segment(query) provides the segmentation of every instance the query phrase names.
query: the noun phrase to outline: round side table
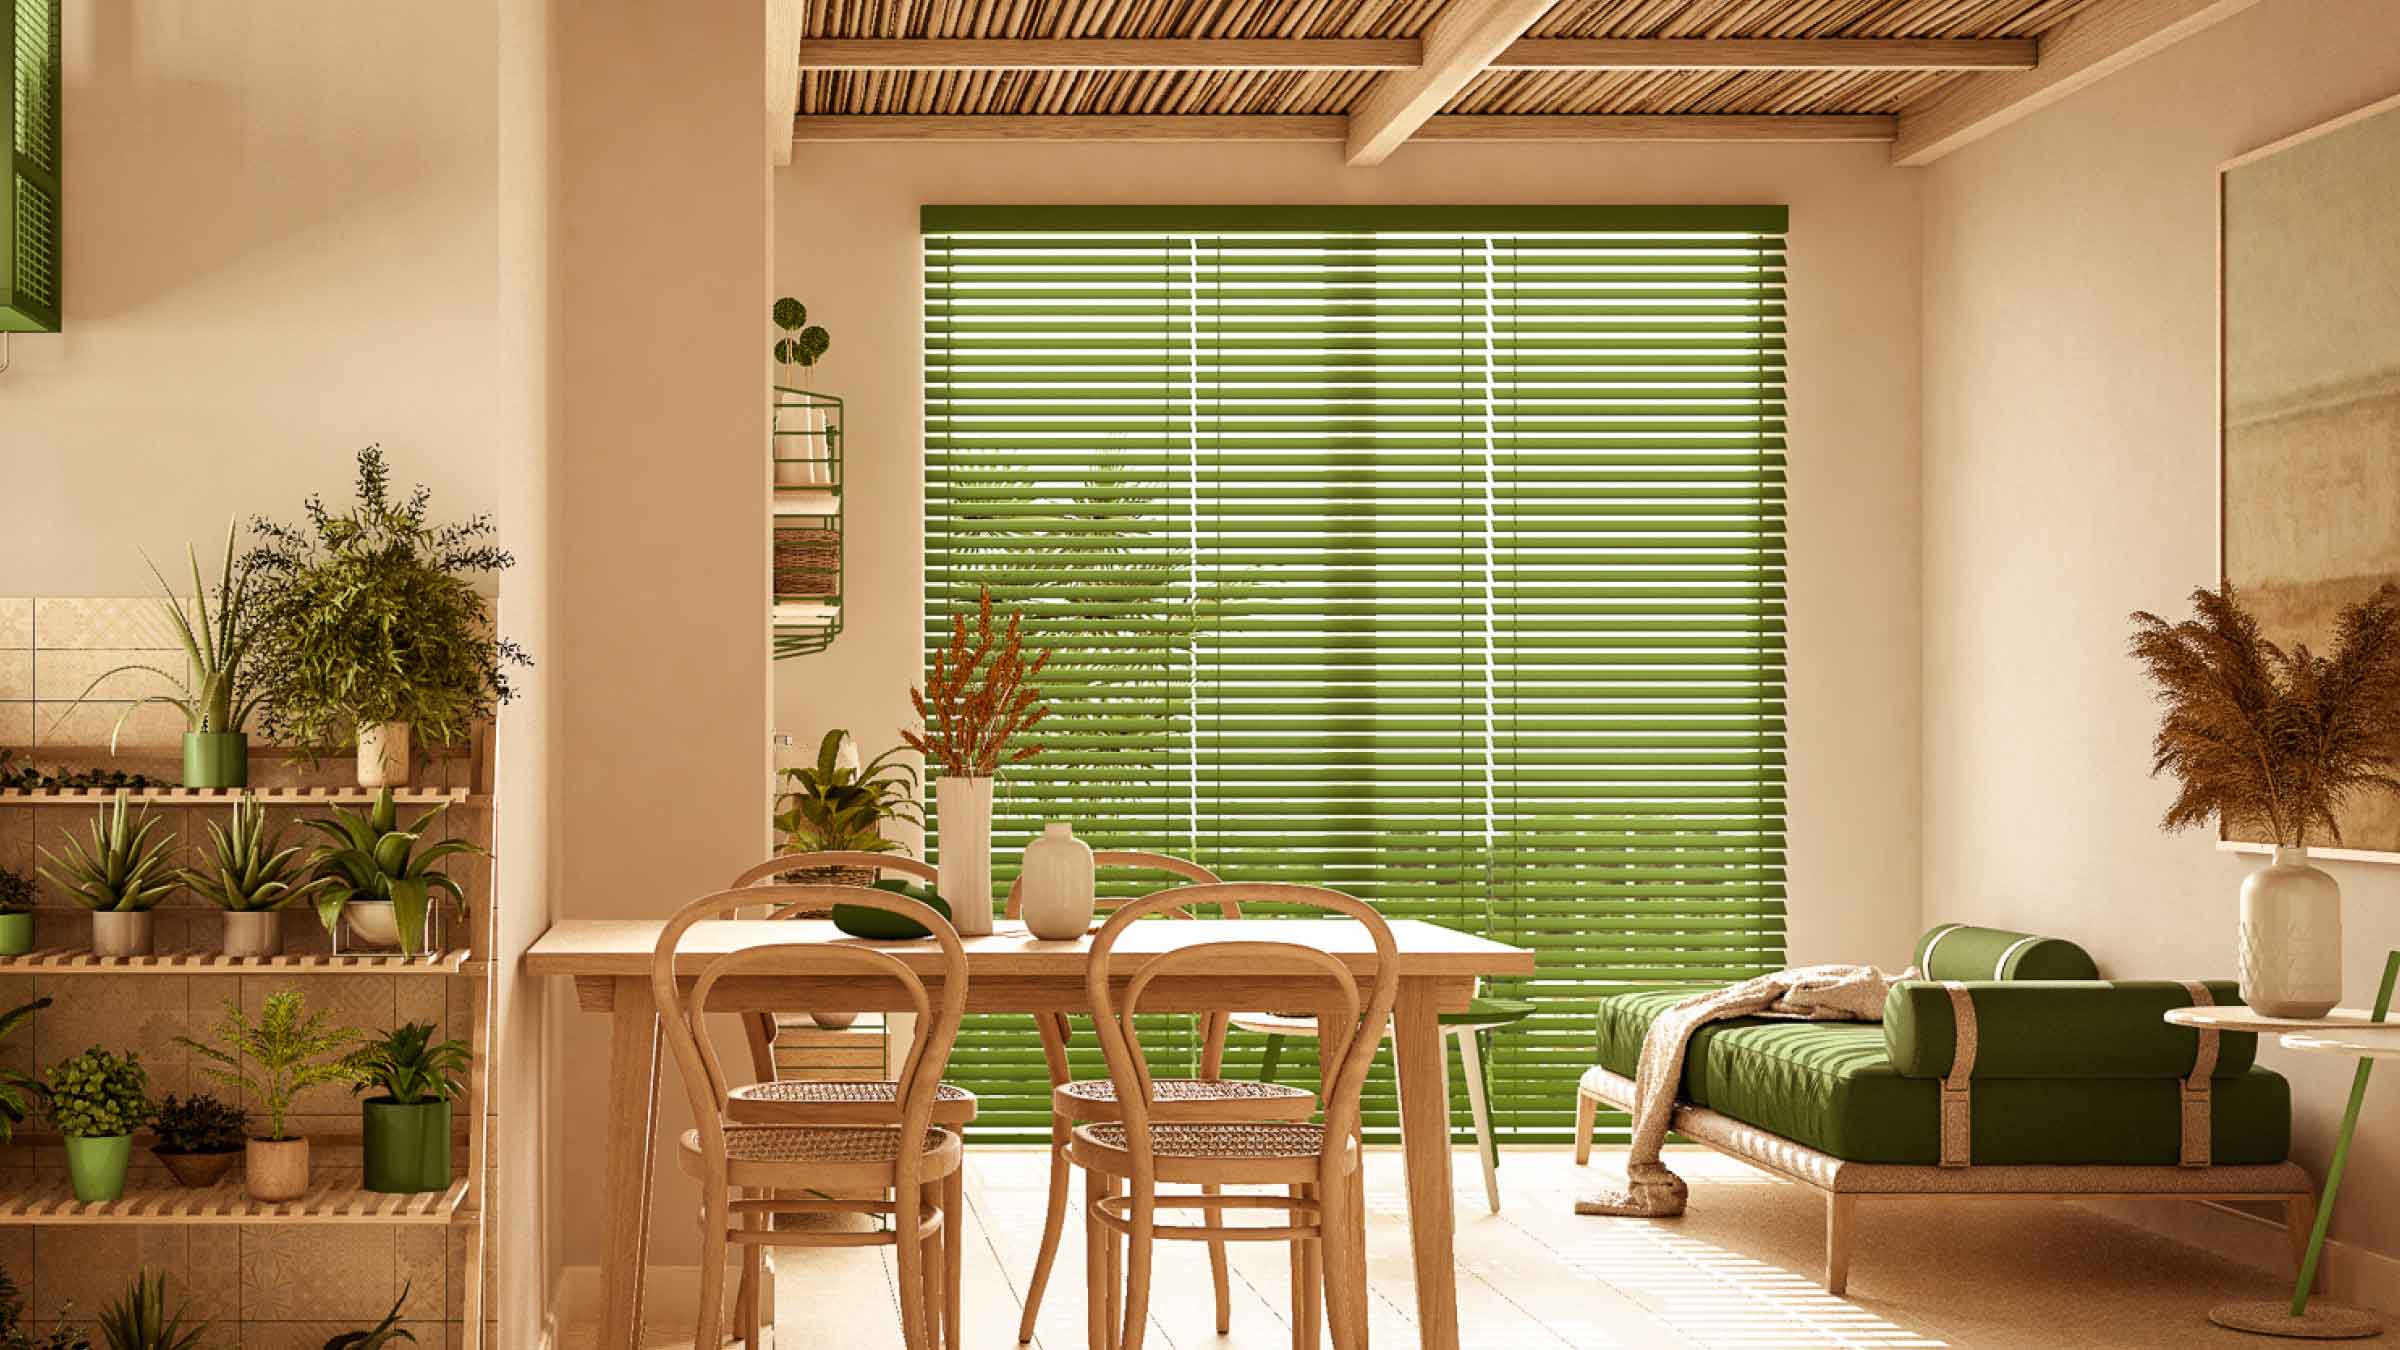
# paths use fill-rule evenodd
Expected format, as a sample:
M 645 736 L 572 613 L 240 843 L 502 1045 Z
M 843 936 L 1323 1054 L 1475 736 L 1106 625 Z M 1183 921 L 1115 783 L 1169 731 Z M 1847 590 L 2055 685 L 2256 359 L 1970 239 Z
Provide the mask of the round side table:
M 2375 1057 L 2400 1057 L 2400 1024 L 2384 1025 L 2400 973 L 2400 951 L 2390 953 L 2373 1010 L 2335 1009 L 2323 1018 L 2295 1019 L 2264 1016 L 2244 1006 L 2191 1007 L 2167 1011 L 2164 1019 L 2176 1025 L 2279 1035 L 2286 1049 L 2355 1055 L 2359 1061 L 2292 1298 L 2288 1301 L 2249 1301 L 2222 1305 L 2209 1311 L 2210 1321 L 2235 1330 L 2278 1337 L 2327 1340 L 2363 1338 L 2381 1333 L 2383 1319 L 2371 1311 L 2310 1300 L 2351 1142 Z

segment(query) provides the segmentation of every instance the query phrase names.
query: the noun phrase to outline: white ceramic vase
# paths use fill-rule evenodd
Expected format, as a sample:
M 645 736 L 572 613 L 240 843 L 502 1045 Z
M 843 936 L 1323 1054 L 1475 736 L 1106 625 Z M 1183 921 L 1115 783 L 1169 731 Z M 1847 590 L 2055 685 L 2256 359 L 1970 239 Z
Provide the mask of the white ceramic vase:
M 1092 849 L 1075 837 L 1068 823 L 1052 823 L 1024 849 L 1021 876 L 1021 916 L 1034 938 L 1052 941 L 1077 940 L 1088 930 L 1095 915 L 1095 866 Z
M 2340 1000 L 2342 940 L 2339 886 L 2330 875 L 2310 865 L 2306 847 L 2277 846 L 2271 865 L 2248 876 L 2242 885 L 2238 968 L 2242 997 L 2252 1009 L 2274 1017 L 2320 1018 Z
M 410 728 L 405 722 L 361 723 L 358 730 L 357 775 L 359 785 L 363 787 L 406 786 L 409 778 Z
M 994 780 L 989 777 L 944 777 L 938 781 L 936 800 L 939 837 L 938 893 L 950 905 L 955 928 L 961 936 L 988 935 L 993 929 L 990 841 Z

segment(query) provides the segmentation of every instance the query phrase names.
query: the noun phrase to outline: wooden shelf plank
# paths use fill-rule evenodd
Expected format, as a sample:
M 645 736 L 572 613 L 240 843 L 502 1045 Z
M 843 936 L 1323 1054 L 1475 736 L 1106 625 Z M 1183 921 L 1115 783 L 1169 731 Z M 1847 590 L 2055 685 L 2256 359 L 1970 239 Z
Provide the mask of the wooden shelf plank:
M 135 805 L 180 806 L 231 806 L 244 795 L 245 789 L 223 788 L 151 787 L 114 789 L 0 789 L 0 806 L 106 806 L 120 793 Z M 348 786 L 259 789 L 249 791 L 261 805 L 365 805 L 375 801 L 375 790 Z M 397 805 L 452 805 L 472 808 L 489 806 L 492 798 L 465 788 L 408 787 L 393 791 Z
M 213 949 L 176 950 L 131 957 L 100 957 L 87 948 L 46 948 L 20 955 L 0 957 L 0 973 L 27 973 L 43 975 L 116 975 L 149 973 L 166 975 L 317 974 L 359 973 L 363 974 L 448 975 L 480 970 L 484 963 L 473 960 L 469 949 L 457 949 L 412 957 L 396 953 L 290 954 L 274 957 L 228 957 Z
M 47 1180 L 0 1197 L 0 1226 L 23 1224 L 223 1224 L 230 1223 L 447 1224 L 474 1213 L 464 1208 L 470 1181 L 461 1177 L 444 1191 L 398 1196 L 361 1189 L 357 1170 L 322 1171 L 308 1194 L 295 1202 L 271 1203 L 252 1199 L 235 1178 L 201 1190 L 168 1186 L 132 1188 L 116 1201 L 88 1205 L 75 1200 L 66 1179 Z

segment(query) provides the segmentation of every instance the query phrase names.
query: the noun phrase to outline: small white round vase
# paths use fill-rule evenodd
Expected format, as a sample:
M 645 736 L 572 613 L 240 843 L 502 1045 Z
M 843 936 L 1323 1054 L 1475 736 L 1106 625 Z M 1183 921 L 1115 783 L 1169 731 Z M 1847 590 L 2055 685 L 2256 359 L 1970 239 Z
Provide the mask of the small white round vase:
M 1022 918 L 1035 938 L 1060 942 L 1079 938 L 1088 930 L 1095 915 L 1096 878 L 1093 851 L 1073 834 L 1069 824 L 1053 823 L 1024 849 L 1022 869 Z
M 2270 1016 L 2301 1018 L 2321 1017 L 2338 1003 L 2341 995 L 2342 928 L 2339 886 L 2330 875 L 2310 865 L 2306 847 L 2277 846 L 2271 865 L 2249 875 L 2242 885 L 2238 969 L 2242 996 L 2251 1009 Z

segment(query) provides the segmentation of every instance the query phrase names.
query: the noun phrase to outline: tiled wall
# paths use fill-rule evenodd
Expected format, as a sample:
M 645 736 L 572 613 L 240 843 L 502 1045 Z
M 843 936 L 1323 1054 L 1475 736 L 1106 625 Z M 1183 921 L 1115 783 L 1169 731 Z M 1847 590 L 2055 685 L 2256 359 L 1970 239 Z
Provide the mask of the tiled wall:
M 100 674 L 127 665 L 150 666 L 180 677 L 186 662 L 162 597 L 0 597 L 0 745 L 18 749 L 106 746 L 115 730 L 122 749 L 178 746 L 185 725 L 180 711 L 164 705 L 133 706 L 138 700 L 174 687 L 165 677 L 142 670 L 122 671 L 93 686 Z

